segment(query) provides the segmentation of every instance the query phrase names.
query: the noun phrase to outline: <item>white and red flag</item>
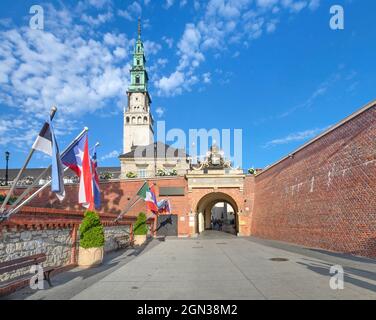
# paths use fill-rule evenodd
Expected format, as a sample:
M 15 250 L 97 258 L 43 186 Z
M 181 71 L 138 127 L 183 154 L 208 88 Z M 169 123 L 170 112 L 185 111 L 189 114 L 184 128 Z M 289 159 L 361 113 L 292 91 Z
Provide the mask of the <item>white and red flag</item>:
M 79 192 L 79 203 L 86 208 L 93 208 L 94 206 L 92 186 L 92 178 L 90 161 L 90 157 L 88 145 L 88 135 L 86 132 L 81 138 L 74 143 L 61 159 L 64 165 L 68 167 L 77 174 L 80 179 Z

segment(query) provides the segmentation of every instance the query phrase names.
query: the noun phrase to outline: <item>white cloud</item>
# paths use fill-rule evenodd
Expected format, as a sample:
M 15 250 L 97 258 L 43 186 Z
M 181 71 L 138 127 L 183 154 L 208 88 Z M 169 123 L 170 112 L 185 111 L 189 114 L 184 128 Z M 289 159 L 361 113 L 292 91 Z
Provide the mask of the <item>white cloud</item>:
M 165 8 L 168 9 L 172 6 L 173 6 L 174 2 L 174 0 L 165 0 Z
M 129 5 L 128 6 L 125 10 L 122 10 L 120 9 L 117 11 L 118 15 L 130 21 L 133 21 L 137 19 L 141 16 L 142 12 L 142 8 L 140 4 L 136 1 L 135 1 Z
M 264 148 L 273 147 L 279 145 L 290 144 L 288 143 L 307 140 L 316 136 L 329 128 L 331 126 L 328 126 L 324 128 L 319 128 L 311 129 L 294 133 L 292 133 L 284 137 L 276 139 L 274 139 L 268 142 L 264 145 Z
M 276 29 L 277 25 L 277 21 L 275 20 L 273 20 L 269 22 L 266 25 L 266 29 L 267 33 L 273 33 Z
M 115 52 L 113 52 L 116 57 L 122 59 L 126 57 L 127 55 L 126 49 L 124 48 L 118 47 L 113 51 Z
M 306 100 L 302 103 L 293 107 L 286 111 L 278 117 L 281 118 L 286 117 L 300 109 L 305 108 L 311 107 L 317 99 L 325 95 L 329 88 L 334 84 L 339 81 L 342 77 L 341 73 L 337 72 L 332 73 L 327 79 L 319 84 L 319 85 Z
M 144 41 L 145 55 L 149 56 L 154 55 L 155 55 L 161 50 L 162 46 L 158 43 L 149 40 L 145 40 L 147 41 Z
M 209 72 L 205 73 L 203 75 L 203 81 L 206 85 L 207 84 L 211 83 L 211 73 Z
M 113 18 L 113 16 L 112 12 L 109 11 L 109 12 L 101 14 L 99 14 L 95 17 L 90 16 L 85 14 L 82 15 L 81 20 L 85 22 L 91 26 L 91 27 L 95 27 L 105 23 L 109 21 Z
M 180 56 L 180 60 L 179 65 L 177 69 L 182 70 L 186 68 L 196 68 L 201 62 L 205 60 L 204 56 L 200 49 L 201 34 L 199 30 L 192 24 L 187 24 L 183 35 L 181 39 L 178 44 L 178 53 Z
M 176 71 L 169 76 L 168 77 L 164 76 L 162 78 L 155 82 L 155 85 L 158 90 L 160 94 L 162 93 L 168 96 L 174 96 L 180 94 L 181 94 L 182 90 L 181 86 L 184 84 L 184 79 L 185 81 L 184 75 L 182 72 Z
M 194 0 L 193 4 L 197 13 L 195 17 L 196 22 L 186 24 L 183 34 L 177 42 L 177 53 L 179 60 L 174 72 L 169 75 L 159 75 L 156 83 L 159 89 L 158 94 L 163 95 L 171 95 L 170 87 L 174 87 L 174 94 L 181 93 L 185 90 L 189 90 L 192 88 L 186 83 L 193 84 L 197 81 L 185 81 L 180 83 L 180 87 L 173 85 L 167 80 L 174 78 L 179 71 L 179 79 L 194 79 L 199 68 L 210 54 L 213 58 L 218 58 L 229 53 L 233 55 L 235 45 L 248 47 L 250 42 L 259 38 L 263 35 L 272 33 L 277 31 L 277 27 L 281 20 L 280 16 L 286 12 L 290 14 L 296 14 L 306 8 L 313 10 L 317 9 L 320 4 L 320 0 L 209 0 L 206 2 L 201 2 Z M 167 83 L 171 85 L 161 85 Z M 165 87 L 168 91 L 164 92 Z M 234 52 L 238 51 L 237 47 Z M 172 47 L 171 43 L 168 47 Z
M 110 0 L 88 0 L 89 4 L 97 8 L 102 8 L 106 5 L 108 5 L 112 3 L 112 1 Z
M 165 111 L 165 109 L 161 107 L 157 107 L 155 110 L 156 114 L 157 114 L 158 118 L 160 118 L 164 115 Z
M 161 38 L 163 39 L 162 40 L 169 46 L 167 47 L 171 49 L 172 48 L 174 43 L 174 39 L 172 38 L 171 38 L 165 36 Z
M 120 151 L 114 150 L 105 155 L 100 158 L 101 161 L 105 161 L 111 159 L 119 157 L 120 153 L 118 152 Z
M 309 9 L 313 11 L 317 9 L 320 5 L 320 0 L 311 0 L 309 4 Z
M 80 11 L 64 9 L 59 10 L 47 4 L 44 12 L 46 12 L 45 31 L 33 30 L 27 27 L 17 28 L 12 28 L 0 31 L 0 62 L 0 103 L 8 107 L 7 114 L 2 112 L 0 116 L 2 123 L 2 143 L 12 143 L 19 146 L 19 141 L 30 142 L 30 137 L 34 137 L 39 130 L 42 122 L 47 116 L 52 105 L 56 105 L 58 109 L 55 126 L 57 133 L 63 132 L 67 134 L 77 127 L 77 123 L 69 119 L 78 119 L 86 113 L 93 113 L 105 108 L 107 113 L 117 110 L 124 96 L 124 91 L 127 87 L 129 82 L 129 73 L 128 54 L 131 50 L 132 44 L 124 34 L 92 32 L 91 26 L 87 25 L 84 20 L 79 24 L 70 23 L 77 18 L 76 14 L 82 16 Z M 26 123 L 15 122 L 16 130 L 8 123 L 12 117 L 16 121 L 28 119 Z M 19 133 L 15 139 L 15 131 Z M 61 20 L 55 19 L 62 16 Z M 95 3 L 100 6 L 100 2 Z

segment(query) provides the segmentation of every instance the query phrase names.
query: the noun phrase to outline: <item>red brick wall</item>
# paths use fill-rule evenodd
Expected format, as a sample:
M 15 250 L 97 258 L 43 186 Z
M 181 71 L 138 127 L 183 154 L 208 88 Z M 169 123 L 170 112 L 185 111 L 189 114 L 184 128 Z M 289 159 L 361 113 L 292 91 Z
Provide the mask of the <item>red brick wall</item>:
M 256 178 L 256 187 L 255 203 L 253 211 L 251 231 L 254 236 L 290 242 L 302 245 L 372 257 L 376 257 L 376 107 L 375 105 L 299 151 L 292 158 L 288 158 L 260 174 Z
M 198 202 L 206 195 L 213 192 L 225 193 L 234 200 L 239 210 L 244 217 L 244 220 L 247 225 L 243 225 L 244 235 L 250 235 L 249 219 L 245 216 L 250 214 L 253 206 L 254 182 L 254 177 L 250 176 L 245 178 L 245 184 L 244 191 L 241 191 L 237 188 L 229 188 L 214 190 L 212 188 L 206 189 L 196 189 L 191 192 L 188 192 L 187 180 L 183 177 L 163 178 L 153 179 L 149 180 L 149 184 L 154 182 L 158 200 L 164 198 L 170 200 L 173 215 L 178 213 L 178 231 L 180 236 L 189 235 L 190 231 L 189 224 L 189 213 L 196 211 Z M 103 215 L 111 215 L 115 218 L 126 208 L 129 203 L 135 201 L 134 197 L 145 180 L 129 180 L 105 182 L 100 182 L 102 207 L 99 213 Z M 54 194 L 49 191 L 49 188 L 39 194 L 29 205 L 34 207 L 73 210 L 77 210 L 83 212 L 83 208 L 78 203 L 78 185 L 65 185 L 66 197 L 61 203 Z M 183 187 L 185 190 L 185 196 L 177 196 L 159 197 L 159 187 Z M 140 201 L 125 215 L 131 217 L 137 216 L 140 211 L 147 212 L 144 201 Z M 17 189 L 16 194 L 22 193 L 23 189 Z M 249 210 L 244 210 L 246 206 Z
M 171 204 L 173 214 L 179 214 L 178 225 L 179 235 L 188 235 L 189 231 L 188 220 L 188 214 L 190 211 L 190 206 L 188 198 L 187 184 L 184 177 L 175 177 L 173 178 L 160 178 L 156 180 L 149 180 L 149 183 L 156 183 L 155 188 L 158 200 L 162 199 L 169 199 Z M 135 195 L 145 181 L 136 179 L 137 180 L 129 180 L 105 182 L 100 182 L 102 208 L 99 212 L 102 216 L 106 215 L 113 216 L 113 220 L 124 210 L 129 203 L 135 201 Z M 79 185 L 65 185 L 66 197 L 61 203 L 54 194 L 49 191 L 49 188 L 39 194 L 35 199 L 30 202 L 29 206 L 44 208 L 50 208 L 70 210 L 75 210 L 83 212 L 84 210 L 78 203 L 78 190 Z M 164 186 L 175 187 L 185 187 L 185 196 L 179 196 L 159 197 L 159 188 Z M 132 209 L 127 212 L 126 217 L 135 217 L 142 211 L 149 214 L 144 201 L 139 201 Z M 21 194 L 24 189 L 17 189 L 15 194 Z M 184 219 L 180 219 L 180 216 L 184 216 Z

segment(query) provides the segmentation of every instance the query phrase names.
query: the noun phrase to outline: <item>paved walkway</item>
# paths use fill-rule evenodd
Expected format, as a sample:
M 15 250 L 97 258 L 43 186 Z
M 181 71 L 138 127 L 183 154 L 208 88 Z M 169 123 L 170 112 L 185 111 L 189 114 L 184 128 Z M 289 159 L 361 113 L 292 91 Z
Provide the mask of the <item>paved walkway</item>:
M 169 238 L 164 241 L 154 240 L 143 250 L 128 250 L 124 252 L 108 255 L 103 266 L 88 270 L 75 269 L 57 276 L 53 280 L 55 286 L 51 289 L 34 292 L 28 288 L 11 295 L 7 299 L 376 299 L 376 260 L 372 260 L 336 254 L 289 245 L 271 241 L 265 241 L 252 238 L 241 238 L 216 232 L 208 232 L 195 239 L 179 239 Z M 330 276 L 329 271 L 330 267 L 337 264 L 342 265 L 345 271 L 345 290 L 331 290 L 329 284 Z M 273 258 L 282 258 L 288 261 L 272 261 Z

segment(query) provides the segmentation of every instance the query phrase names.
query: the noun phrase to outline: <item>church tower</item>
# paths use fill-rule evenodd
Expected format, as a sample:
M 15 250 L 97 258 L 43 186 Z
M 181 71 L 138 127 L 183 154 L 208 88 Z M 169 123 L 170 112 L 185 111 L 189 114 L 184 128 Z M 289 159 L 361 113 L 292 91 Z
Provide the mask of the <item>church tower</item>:
M 148 90 L 148 74 L 146 70 L 146 61 L 143 43 L 141 39 L 141 24 L 139 19 L 138 26 L 138 36 L 133 55 L 133 63 L 130 71 L 131 77 L 131 82 L 127 92 L 128 100 L 128 104 L 124 111 L 124 125 L 123 152 L 126 153 L 132 151 L 133 147 L 151 145 L 154 141 L 153 120 L 152 115 L 150 110 L 151 100 Z

